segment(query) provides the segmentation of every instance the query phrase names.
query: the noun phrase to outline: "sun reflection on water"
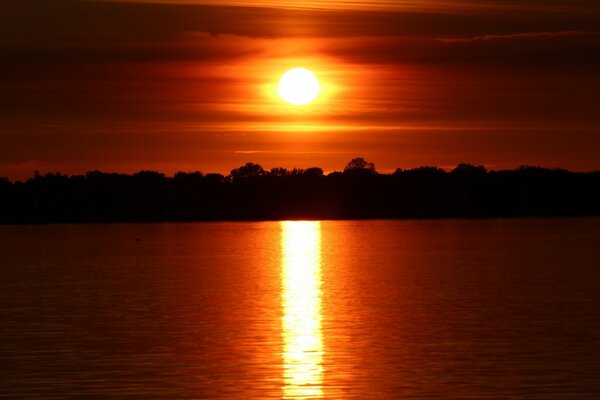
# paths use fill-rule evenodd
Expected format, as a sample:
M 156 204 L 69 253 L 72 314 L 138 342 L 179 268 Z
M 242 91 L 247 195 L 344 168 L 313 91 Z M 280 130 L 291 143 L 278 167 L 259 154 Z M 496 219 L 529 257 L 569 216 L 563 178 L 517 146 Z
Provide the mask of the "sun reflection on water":
M 284 358 L 284 398 L 305 399 L 323 397 L 322 383 L 323 379 L 323 343 L 321 327 L 321 239 L 320 222 L 308 221 L 281 221 L 282 234 L 281 238 L 282 256 L 282 287 Z

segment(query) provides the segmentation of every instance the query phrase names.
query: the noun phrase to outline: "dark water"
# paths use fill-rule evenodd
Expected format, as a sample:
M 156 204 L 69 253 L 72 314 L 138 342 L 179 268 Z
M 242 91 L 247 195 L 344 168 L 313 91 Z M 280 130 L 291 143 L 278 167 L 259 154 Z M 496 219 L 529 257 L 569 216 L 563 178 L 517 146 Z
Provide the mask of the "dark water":
M 140 398 L 151 399 L 276 398 L 387 399 L 406 398 L 489 398 L 600 399 L 600 219 L 530 219 L 470 221 L 357 221 L 58 226 L 0 226 L 0 398 Z

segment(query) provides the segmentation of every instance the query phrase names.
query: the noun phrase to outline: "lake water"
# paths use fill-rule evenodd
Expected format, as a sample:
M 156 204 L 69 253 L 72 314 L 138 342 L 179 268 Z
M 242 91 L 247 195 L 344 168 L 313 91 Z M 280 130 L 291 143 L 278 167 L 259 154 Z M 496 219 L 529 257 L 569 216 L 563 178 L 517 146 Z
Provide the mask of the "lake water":
M 109 225 L 0 226 L 0 398 L 26 398 L 255 399 L 278 398 L 303 399 L 493 398 L 586 399 L 600 398 L 600 218 L 574 219 L 277 222 Z

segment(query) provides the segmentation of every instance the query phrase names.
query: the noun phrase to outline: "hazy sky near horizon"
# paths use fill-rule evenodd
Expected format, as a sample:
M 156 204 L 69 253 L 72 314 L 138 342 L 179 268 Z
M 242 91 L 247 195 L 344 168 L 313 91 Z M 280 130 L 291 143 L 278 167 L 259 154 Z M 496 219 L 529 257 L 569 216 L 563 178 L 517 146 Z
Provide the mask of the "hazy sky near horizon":
M 0 11 L 0 154 L 0 175 L 15 179 L 31 176 L 34 170 L 80 173 L 90 170 L 130 172 L 148 168 L 170 173 L 180 170 L 225 173 L 247 161 L 258 162 L 266 168 L 322 166 L 326 171 L 341 169 L 350 158 L 363 155 L 383 171 L 427 165 L 449 167 L 464 162 L 486 165 L 490 168 L 511 168 L 523 164 L 584 170 L 600 169 L 600 5 L 589 1 L 530 0 L 454 1 L 318 1 L 280 2 L 272 0 L 233 1 L 219 0 L 86 1 L 80 0 L 5 0 Z M 321 81 L 322 92 L 314 103 L 300 108 L 287 105 L 275 94 L 278 79 L 285 70 L 298 66 L 312 69 Z

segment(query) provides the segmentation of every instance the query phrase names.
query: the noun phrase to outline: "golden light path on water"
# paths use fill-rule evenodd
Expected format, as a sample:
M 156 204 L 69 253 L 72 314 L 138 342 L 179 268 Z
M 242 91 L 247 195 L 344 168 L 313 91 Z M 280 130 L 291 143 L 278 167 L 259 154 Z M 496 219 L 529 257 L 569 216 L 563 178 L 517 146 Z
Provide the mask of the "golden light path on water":
M 282 297 L 283 313 L 282 328 L 284 344 L 284 369 L 283 373 L 284 387 L 284 398 L 305 399 L 323 397 L 323 342 L 321 326 L 321 237 L 320 222 L 310 221 L 285 221 L 281 223 L 282 232 L 281 239 L 282 261 Z

